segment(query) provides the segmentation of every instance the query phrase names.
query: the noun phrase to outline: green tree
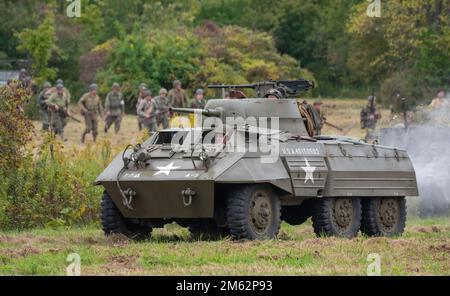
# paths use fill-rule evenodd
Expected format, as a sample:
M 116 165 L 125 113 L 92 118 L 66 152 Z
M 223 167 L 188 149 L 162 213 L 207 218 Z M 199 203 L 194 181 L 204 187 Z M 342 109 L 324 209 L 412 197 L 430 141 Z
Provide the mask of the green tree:
M 20 43 L 17 48 L 19 51 L 26 52 L 30 57 L 32 61 L 32 71 L 37 82 L 41 83 L 46 80 L 55 78 L 56 74 L 56 69 L 48 66 L 48 65 L 53 53 L 58 53 L 60 52 L 59 48 L 55 45 L 56 40 L 54 18 L 54 13 L 49 9 L 46 13 L 45 17 L 41 24 L 35 29 L 30 29 L 28 28 L 17 34 L 17 38 L 19 39 Z

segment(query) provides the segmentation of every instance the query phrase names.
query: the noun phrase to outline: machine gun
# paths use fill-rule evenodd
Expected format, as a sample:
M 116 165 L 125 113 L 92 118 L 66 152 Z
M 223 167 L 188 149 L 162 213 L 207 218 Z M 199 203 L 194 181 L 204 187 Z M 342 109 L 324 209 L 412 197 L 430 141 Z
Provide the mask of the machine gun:
M 231 85 L 224 85 L 226 84 L 218 85 L 208 85 L 208 88 L 215 89 L 240 89 L 247 88 L 256 90 L 257 96 L 262 98 L 270 89 L 276 89 L 281 93 L 283 98 L 294 97 L 298 95 L 302 92 L 304 92 L 314 88 L 315 86 L 314 82 L 303 79 L 299 79 L 297 80 L 277 80 L 279 81 L 272 80 L 263 82 L 259 82 L 251 84 Z

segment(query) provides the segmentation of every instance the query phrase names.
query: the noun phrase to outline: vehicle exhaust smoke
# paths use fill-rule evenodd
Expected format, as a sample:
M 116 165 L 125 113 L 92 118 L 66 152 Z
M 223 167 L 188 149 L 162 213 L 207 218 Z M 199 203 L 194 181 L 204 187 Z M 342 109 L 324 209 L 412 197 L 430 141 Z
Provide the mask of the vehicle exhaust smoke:
M 414 116 L 413 120 L 406 129 L 402 126 L 382 130 L 381 135 L 381 144 L 392 146 L 407 150 L 415 169 L 418 185 L 420 197 L 420 202 L 419 213 L 421 217 L 428 217 L 446 215 L 450 214 L 450 96 L 447 95 L 446 102 L 443 106 L 434 110 L 427 112 L 417 112 Z

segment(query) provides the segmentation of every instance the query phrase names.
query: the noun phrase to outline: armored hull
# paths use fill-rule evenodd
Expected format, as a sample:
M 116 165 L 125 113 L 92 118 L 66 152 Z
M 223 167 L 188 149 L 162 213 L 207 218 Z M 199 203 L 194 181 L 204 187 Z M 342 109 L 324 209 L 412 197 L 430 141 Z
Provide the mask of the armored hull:
M 366 233 L 393 235 L 403 231 L 402 204 L 405 196 L 414 196 L 418 194 L 415 172 L 407 153 L 403 149 L 366 144 L 348 137 L 323 136 L 312 138 L 308 136 L 295 100 L 269 100 L 265 99 L 225 100 L 210 100 L 205 107 L 222 120 L 228 117 L 245 119 L 242 126 L 235 124 L 220 135 L 221 140 L 217 142 L 217 130 L 212 143 L 204 144 L 205 135 L 214 131 L 202 127 L 194 129 L 169 129 L 158 132 L 139 147 L 126 150 L 114 160 L 97 179 L 96 184 L 104 186 L 106 198 L 110 199 L 122 218 L 150 229 L 174 221 L 197 230 L 204 223 L 212 226 L 202 231 L 211 232 L 220 228 L 236 238 L 256 239 L 273 237 L 278 231 L 280 219 L 297 224 L 311 216 L 317 233 L 351 237 L 362 227 L 365 206 L 368 213 L 373 206 L 380 210 L 384 201 L 395 201 L 387 211 L 395 211 L 394 220 L 384 231 L 378 226 L 366 227 Z M 264 135 L 271 144 L 276 143 L 276 153 L 264 151 L 251 151 L 247 148 L 237 149 L 229 138 L 233 136 L 248 144 L 253 133 L 258 140 Z M 257 127 L 252 127 L 246 119 L 252 117 L 260 120 L 261 116 L 279 118 L 278 133 L 260 131 Z M 194 134 L 196 130 L 202 135 L 183 149 L 173 147 L 173 138 L 176 133 Z M 333 217 L 318 217 L 328 205 L 331 214 L 333 207 L 348 208 L 340 214 L 342 219 L 332 222 Z M 327 224 L 329 218 L 333 229 L 326 232 Z M 250 224 L 242 226 L 243 220 L 251 220 Z

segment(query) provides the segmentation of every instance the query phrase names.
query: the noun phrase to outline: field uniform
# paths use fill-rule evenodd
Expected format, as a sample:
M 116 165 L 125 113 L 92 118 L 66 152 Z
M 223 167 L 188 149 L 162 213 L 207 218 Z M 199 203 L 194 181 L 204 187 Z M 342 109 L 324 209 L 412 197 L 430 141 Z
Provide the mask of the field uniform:
M 89 92 L 89 93 L 84 94 L 81 98 L 78 103 L 79 109 L 80 107 L 81 112 L 85 119 L 85 130 L 82 135 L 81 142 L 84 143 L 85 137 L 88 134 L 92 132 L 93 138 L 95 143 L 98 132 L 98 115 L 104 115 L 103 108 L 101 102 L 100 97 Z
M 105 123 L 104 131 L 107 132 L 111 125 L 114 123 L 115 132 L 118 133 L 120 129 L 120 125 L 122 120 L 122 115 L 124 112 L 124 107 L 123 94 L 115 91 L 111 91 L 111 92 L 107 94 L 105 102 L 105 112 L 109 113 L 106 118 Z
M 37 104 L 41 119 L 42 123 L 42 128 L 45 132 L 49 130 L 49 110 L 46 101 L 46 97 L 45 97 L 47 90 L 48 92 L 48 87 L 47 89 L 43 89 L 40 93 L 37 98 Z
M 145 99 L 140 102 L 140 104 L 137 109 L 137 113 L 139 117 L 141 123 L 143 127 L 147 129 L 148 131 L 153 132 L 157 130 L 157 123 L 155 114 L 156 110 L 155 103 L 154 105 L 153 100 L 147 100 Z M 149 118 L 145 117 L 148 115 L 152 116 Z
M 169 92 L 167 97 L 168 99 L 169 106 L 176 108 L 183 108 L 187 106 L 188 106 L 188 97 L 185 91 L 186 90 L 173 88 Z
M 168 109 L 169 107 L 168 102 L 168 98 L 166 97 L 157 96 L 151 100 L 157 113 L 156 117 L 157 125 L 157 126 L 162 125 L 164 129 L 168 128 L 169 124 L 168 117 Z
M 371 143 L 377 139 L 377 136 L 375 131 L 377 122 L 381 118 L 381 114 L 378 111 L 375 105 L 375 103 L 369 103 L 367 106 L 363 107 L 360 114 L 360 118 L 361 128 L 365 130 L 365 140 L 367 143 Z
M 58 106 L 59 110 L 55 110 L 54 108 L 50 108 L 50 112 L 49 114 L 51 118 L 51 123 L 55 133 L 59 135 L 63 138 L 64 128 L 66 124 L 66 119 L 65 112 L 69 106 L 69 102 L 67 97 L 64 93 L 60 95 L 56 92 L 51 95 L 47 101 L 47 105 L 54 105 Z

